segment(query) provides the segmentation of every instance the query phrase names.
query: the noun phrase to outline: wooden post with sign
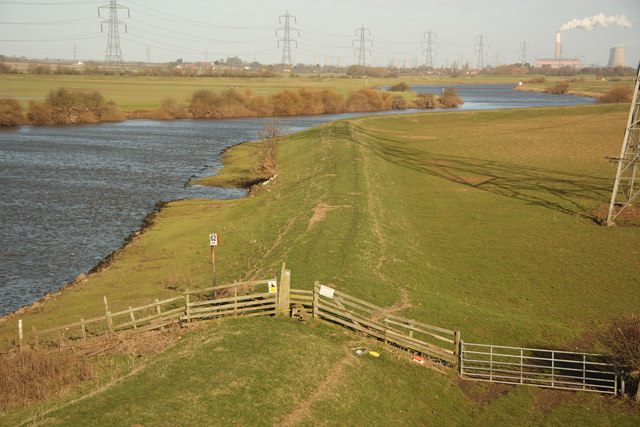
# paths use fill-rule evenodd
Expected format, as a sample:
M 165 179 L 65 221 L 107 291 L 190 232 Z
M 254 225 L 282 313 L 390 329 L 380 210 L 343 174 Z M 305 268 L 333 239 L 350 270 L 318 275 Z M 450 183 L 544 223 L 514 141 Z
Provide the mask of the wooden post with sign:
M 216 278 L 215 257 L 215 252 L 214 248 L 218 245 L 218 235 L 216 234 L 210 234 L 209 237 L 210 240 L 211 254 L 212 271 L 213 283 L 214 288 L 217 284 Z M 215 298 L 215 293 L 214 296 Z

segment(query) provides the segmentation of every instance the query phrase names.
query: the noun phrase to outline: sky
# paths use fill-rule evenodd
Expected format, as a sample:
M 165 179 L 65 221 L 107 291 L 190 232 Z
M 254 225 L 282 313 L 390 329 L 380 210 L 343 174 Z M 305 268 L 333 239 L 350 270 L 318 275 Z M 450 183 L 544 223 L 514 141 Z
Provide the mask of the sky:
M 636 68 L 640 60 L 640 0 L 473 0 L 326 0 L 320 1 L 298 0 L 118 0 L 119 39 L 124 61 L 168 62 L 180 58 L 187 62 L 210 61 L 236 56 L 248 62 L 280 63 L 283 56 L 285 13 L 289 13 L 292 58 L 294 64 L 347 65 L 358 63 L 359 29 L 363 27 L 366 40 L 365 64 L 374 66 L 426 64 L 427 36 L 431 32 L 433 66 L 469 63 L 473 68 L 481 61 L 486 66 L 520 63 L 526 51 L 526 61 L 533 62 L 537 57 L 554 57 L 556 32 L 568 23 L 602 14 L 606 17 L 617 17 L 627 25 L 597 25 L 590 29 L 569 29 L 561 33 L 563 57 L 579 57 L 585 65 L 607 66 L 611 47 L 625 47 L 626 65 Z M 109 9 L 109 0 L 44 0 L 0 1 L 0 54 L 38 59 L 104 60 L 107 44 Z

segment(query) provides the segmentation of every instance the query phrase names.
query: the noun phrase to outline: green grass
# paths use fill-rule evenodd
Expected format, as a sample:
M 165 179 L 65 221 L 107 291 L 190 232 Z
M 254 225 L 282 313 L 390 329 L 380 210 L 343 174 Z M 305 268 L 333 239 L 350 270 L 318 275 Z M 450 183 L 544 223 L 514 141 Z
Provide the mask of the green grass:
M 222 323 L 213 323 L 184 337 L 177 345 L 152 360 L 140 371 L 102 392 L 72 404 L 61 405 L 58 409 L 34 414 L 37 420 L 47 425 L 275 425 L 351 425 L 362 424 L 385 425 L 495 425 L 509 423 L 521 425 L 559 425 L 571 420 L 571 425 L 635 425 L 640 419 L 613 398 L 574 393 L 566 401 L 561 393 L 522 387 L 499 388 L 499 395 L 485 383 L 461 384 L 453 374 L 445 375 L 411 363 L 406 355 L 388 350 L 378 344 L 316 322 L 302 323 L 288 319 L 261 318 L 257 319 L 232 319 Z M 352 349 L 364 346 L 377 350 L 381 357 L 357 356 Z M 11 417 L 7 421 L 16 422 L 20 419 Z
M 636 312 L 640 298 L 640 264 L 622 261 L 637 259 L 640 227 L 600 227 L 592 221 L 592 211 L 609 201 L 615 169 L 604 157 L 618 152 L 629 109 L 625 106 L 596 105 L 566 108 L 418 114 L 357 118 L 330 123 L 291 136 L 280 145 L 278 177 L 252 197 L 234 201 L 186 200 L 171 203 L 158 214 L 155 226 L 118 254 L 110 267 L 21 315 L 28 331 L 102 314 L 102 295 L 107 295 L 113 311 L 210 283 L 208 233 L 220 232 L 221 245 L 216 249 L 218 282 L 276 276 L 283 261 L 292 272 L 292 287 L 310 290 L 315 279 L 383 307 L 392 307 L 406 293 L 411 306 L 399 314 L 451 329 L 461 329 L 463 340 L 501 345 L 550 347 L 599 351 L 596 336 L 614 316 Z M 290 402 L 310 396 L 344 354 L 342 331 L 265 319 L 246 327 L 241 319 L 192 336 L 186 355 L 176 349 L 158 358 L 159 362 L 107 394 L 82 404 L 51 416 L 62 424 L 75 421 L 76 413 L 100 415 L 110 402 L 119 408 L 107 412 L 126 422 L 170 423 L 180 403 L 195 424 L 218 419 L 223 406 L 239 424 L 251 424 L 262 410 L 265 423 L 277 422 L 296 407 Z M 344 368 L 345 379 L 308 405 L 309 417 L 300 422 L 337 423 L 383 416 L 381 423 L 497 423 L 528 420 L 532 424 L 554 424 L 571 420 L 572 424 L 609 423 L 637 424 L 638 413 L 619 408 L 619 402 L 593 396 L 562 394 L 550 409 L 539 409 L 547 396 L 531 389 L 515 389 L 483 406 L 463 396 L 454 378 L 383 358 L 377 361 L 366 359 Z M 191 379 L 184 364 L 195 369 L 201 364 L 223 378 L 242 378 L 252 368 L 256 379 L 251 400 L 243 387 L 230 389 L 228 398 L 207 380 Z M 231 149 L 219 179 L 233 181 L 250 166 L 257 144 L 245 144 Z M 267 372 L 267 353 L 278 359 L 303 386 L 297 395 L 288 371 L 272 379 Z M 316 353 L 324 354 L 308 385 L 297 364 Z M 211 358 L 218 330 L 239 336 L 237 344 L 222 340 L 226 352 Z M 0 320 L 0 334 L 5 344 L 15 339 L 15 319 Z M 209 405 L 207 421 L 192 413 L 198 405 Z M 160 388 L 161 366 L 176 370 Z M 158 394 L 167 387 L 176 389 L 165 394 L 177 400 L 173 405 Z M 197 382 L 206 392 L 189 394 Z M 245 367 L 250 352 L 256 363 Z M 264 395 L 279 396 L 276 404 Z

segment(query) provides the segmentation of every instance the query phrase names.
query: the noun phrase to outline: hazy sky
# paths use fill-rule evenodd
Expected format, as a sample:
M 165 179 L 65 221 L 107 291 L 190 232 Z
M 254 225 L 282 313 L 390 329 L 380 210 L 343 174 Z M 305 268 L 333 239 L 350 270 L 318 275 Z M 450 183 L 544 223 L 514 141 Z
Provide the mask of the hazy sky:
M 282 48 L 277 45 L 284 32 L 275 32 L 284 25 L 278 19 L 287 11 L 296 18 L 290 20 L 292 37 L 298 44 L 292 43 L 293 63 L 348 64 L 358 63 L 352 42 L 357 39 L 355 30 L 363 25 L 368 31 L 365 36 L 372 41 L 371 56 L 367 55 L 367 65 L 385 66 L 393 61 L 399 66 L 425 62 L 425 32 L 433 31 L 434 66 L 449 65 L 453 62 L 477 64 L 481 35 L 484 65 L 520 63 L 525 42 L 528 61 L 553 56 L 556 31 L 566 23 L 603 14 L 607 17 L 625 15 L 631 27 L 597 25 L 592 30 L 570 29 L 561 34 L 564 57 L 581 57 L 585 64 L 606 65 L 611 47 L 625 47 L 627 65 L 635 68 L 640 60 L 640 0 L 439 0 L 268 0 L 118 0 L 118 5 L 127 8 L 118 10 L 120 43 L 124 60 L 164 62 L 182 58 L 186 61 L 210 61 L 228 56 L 238 56 L 247 61 L 257 60 L 263 63 L 278 63 L 282 57 Z M 47 0 L 0 1 L 0 54 L 33 58 L 59 58 L 85 60 L 104 60 L 107 42 L 108 24 L 99 25 L 109 17 L 109 0 Z M 107 6 L 101 10 L 102 18 L 98 17 L 98 6 Z

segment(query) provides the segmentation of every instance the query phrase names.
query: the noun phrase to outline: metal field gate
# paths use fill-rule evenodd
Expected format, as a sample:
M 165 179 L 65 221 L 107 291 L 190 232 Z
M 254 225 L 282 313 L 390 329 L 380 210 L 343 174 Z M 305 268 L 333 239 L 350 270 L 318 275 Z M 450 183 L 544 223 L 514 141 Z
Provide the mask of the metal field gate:
M 608 363 L 604 355 L 553 350 L 510 347 L 481 344 L 461 343 L 460 372 L 463 379 L 511 384 L 520 384 L 548 388 L 577 391 L 593 392 L 605 394 L 616 394 L 624 389 L 623 377 L 615 365 Z

